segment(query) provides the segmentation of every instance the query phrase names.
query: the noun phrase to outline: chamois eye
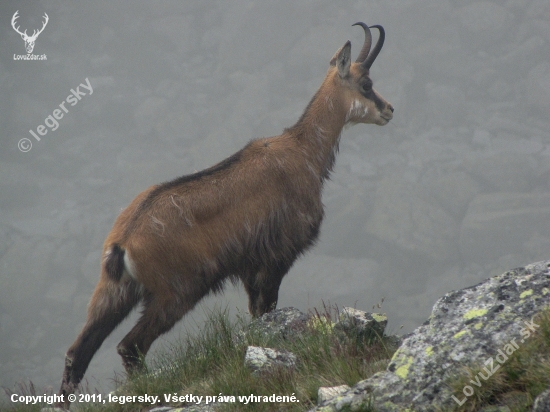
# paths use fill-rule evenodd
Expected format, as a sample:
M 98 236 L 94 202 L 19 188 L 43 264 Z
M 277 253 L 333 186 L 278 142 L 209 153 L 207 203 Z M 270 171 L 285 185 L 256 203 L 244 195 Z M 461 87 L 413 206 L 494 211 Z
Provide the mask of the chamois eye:
M 366 82 L 363 86 L 363 90 L 366 91 L 370 91 L 372 88 L 372 84 L 373 86 L 372 82 Z

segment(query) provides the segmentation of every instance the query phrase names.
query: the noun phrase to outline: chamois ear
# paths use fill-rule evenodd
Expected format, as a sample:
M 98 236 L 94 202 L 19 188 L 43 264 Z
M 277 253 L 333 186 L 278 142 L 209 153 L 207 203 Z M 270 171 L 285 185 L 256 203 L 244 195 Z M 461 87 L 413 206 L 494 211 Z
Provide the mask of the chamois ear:
M 349 40 L 335 53 L 330 62 L 330 66 L 337 66 L 340 77 L 344 78 L 348 76 L 351 62 L 351 44 Z

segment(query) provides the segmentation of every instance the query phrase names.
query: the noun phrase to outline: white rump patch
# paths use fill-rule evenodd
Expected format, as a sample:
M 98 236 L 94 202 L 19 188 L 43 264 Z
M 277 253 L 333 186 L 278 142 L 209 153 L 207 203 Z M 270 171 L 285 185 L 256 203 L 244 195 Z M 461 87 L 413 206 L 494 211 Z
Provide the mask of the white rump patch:
M 135 268 L 134 262 L 131 259 L 129 255 L 128 250 L 126 250 L 124 256 L 123 260 L 124 262 L 124 272 L 132 278 L 132 279 L 137 280 L 135 273 L 136 273 Z

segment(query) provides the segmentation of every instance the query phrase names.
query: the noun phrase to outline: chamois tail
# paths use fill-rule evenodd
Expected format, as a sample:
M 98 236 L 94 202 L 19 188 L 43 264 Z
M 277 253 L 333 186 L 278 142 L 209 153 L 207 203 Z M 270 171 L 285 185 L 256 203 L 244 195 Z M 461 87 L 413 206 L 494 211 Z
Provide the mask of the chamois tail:
M 123 273 L 124 267 L 124 259 L 125 251 L 117 243 L 110 247 L 110 251 L 107 255 L 104 262 L 104 269 L 110 280 L 117 282 L 121 279 Z

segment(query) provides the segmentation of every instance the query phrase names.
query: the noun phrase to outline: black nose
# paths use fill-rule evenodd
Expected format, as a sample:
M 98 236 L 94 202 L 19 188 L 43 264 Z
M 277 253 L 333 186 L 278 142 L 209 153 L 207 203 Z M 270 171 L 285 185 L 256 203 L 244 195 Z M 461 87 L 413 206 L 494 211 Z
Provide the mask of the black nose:
M 393 113 L 394 112 L 394 108 L 390 103 L 388 106 L 389 110 Z

